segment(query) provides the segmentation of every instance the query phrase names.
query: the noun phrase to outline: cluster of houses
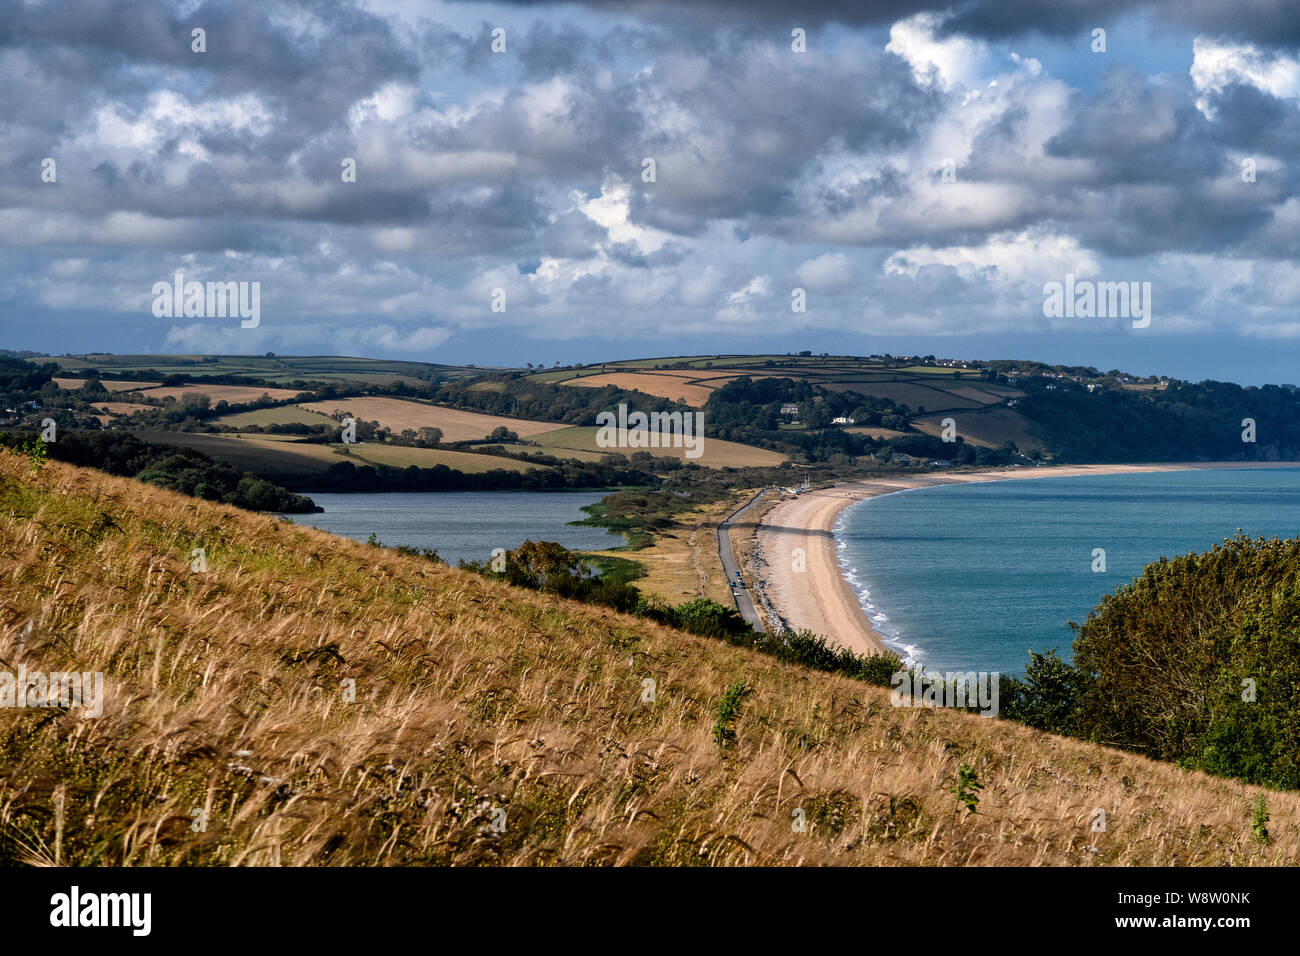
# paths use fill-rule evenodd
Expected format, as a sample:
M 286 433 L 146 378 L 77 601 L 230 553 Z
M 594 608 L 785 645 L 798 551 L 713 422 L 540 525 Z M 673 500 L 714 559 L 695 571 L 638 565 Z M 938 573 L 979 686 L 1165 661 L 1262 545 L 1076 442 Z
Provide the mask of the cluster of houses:
M 21 404 L 16 408 L 8 408 L 4 409 L 5 419 L 0 424 L 6 426 L 20 424 L 24 414 L 40 410 L 41 406 L 37 401 L 28 401 Z

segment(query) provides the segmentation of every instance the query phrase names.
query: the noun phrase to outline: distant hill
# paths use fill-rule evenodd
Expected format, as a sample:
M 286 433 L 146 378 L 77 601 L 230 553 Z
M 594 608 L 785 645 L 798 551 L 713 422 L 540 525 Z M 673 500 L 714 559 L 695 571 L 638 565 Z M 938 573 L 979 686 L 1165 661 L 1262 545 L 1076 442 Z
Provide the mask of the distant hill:
M 421 430 L 436 429 L 442 446 L 459 454 L 482 455 L 487 444 L 505 442 L 499 453 L 552 471 L 547 481 L 571 486 L 560 461 L 593 466 L 615 453 L 661 479 L 682 464 L 718 469 L 752 469 L 754 486 L 774 479 L 764 471 L 788 465 L 816 469 L 824 479 L 910 467 L 1102 462 L 1300 460 L 1300 396 L 1292 386 L 1249 387 L 1024 361 L 944 359 L 928 356 L 725 355 L 622 360 L 557 368 L 496 369 L 342 357 L 266 356 L 85 356 L 2 361 L 46 371 L 60 388 L 50 392 L 37 382 L 3 390 L 12 411 L 0 424 L 33 424 L 49 415 L 65 427 L 123 427 L 155 433 L 183 430 L 276 436 L 282 444 L 267 446 L 265 474 L 303 473 L 304 458 L 328 464 L 315 450 L 290 447 L 289 443 L 336 443 L 342 409 L 362 424 L 366 442 L 429 445 Z M 666 451 L 598 447 L 589 433 L 557 428 L 593 429 L 598 414 L 621 405 L 646 412 L 699 411 L 716 448 L 692 463 Z M 383 466 L 438 459 L 403 453 L 371 457 L 384 483 Z M 463 474 L 520 469 L 497 462 L 464 462 Z
M 0 450 L 0 573 L 7 582 L 0 639 L 0 670 L 102 672 L 105 690 L 101 717 L 71 710 L 0 707 L 0 864 L 126 865 L 785 864 L 1242 865 L 1292 863 L 1300 856 L 1300 794 L 1268 792 L 1270 843 L 1253 839 L 1250 812 L 1261 790 L 1097 746 L 956 712 L 890 707 L 888 691 L 605 610 L 494 583 L 475 574 L 53 461 L 36 474 L 24 456 Z M 973 814 L 952 793 L 965 766 L 983 787 Z

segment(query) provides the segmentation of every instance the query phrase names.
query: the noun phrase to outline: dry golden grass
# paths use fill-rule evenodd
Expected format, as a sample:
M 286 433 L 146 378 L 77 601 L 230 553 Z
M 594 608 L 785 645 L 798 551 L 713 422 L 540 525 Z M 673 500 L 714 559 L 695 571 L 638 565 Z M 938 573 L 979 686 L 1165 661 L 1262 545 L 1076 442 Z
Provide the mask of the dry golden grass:
M 1252 841 L 1249 812 L 1259 789 L 1014 726 L 945 711 L 894 709 L 885 691 L 616 614 L 498 585 L 471 574 L 56 462 L 34 477 L 25 458 L 0 453 L 0 669 L 104 671 L 107 703 L 97 720 L 75 710 L 0 710 L 0 861 L 82 865 L 693 864 L 1293 864 L 1300 860 L 1300 794 L 1269 792 L 1271 844 Z M 711 740 L 716 701 L 738 679 L 754 688 L 740 715 L 735 746 L 723 752 Z M 964 763 L 985 783 L 977 814 L 959 814 L 949 788 Z M 190 571 L 191 548 L 206 548 L 207 573 Z M 1105 832 L 1091 832 L 1089 817 L 1098 806 L 1108 813 Z M 794 810 L 807 813 L 808 833 L 792 832 Z M 655 702 L 642 701 L 645 679 L 656 681 Z M 340 691 L 355 680 L 355 703 Z
M 483 439 L 497 427 L 504 426 L 522 438 L 564 428 L 566 425 L 483 414 L 429 405 L 401 399 L 377 397 L 360 397 L 305 403 L 298 407 L 328 415 L 338 411 L 345 411 L 365 421 L 378 421 L 381 426 L 400 433 L 404 429 L 418 429 L 422 427 L 436 427 L 443 431 L 443 440 L 448 442 Z

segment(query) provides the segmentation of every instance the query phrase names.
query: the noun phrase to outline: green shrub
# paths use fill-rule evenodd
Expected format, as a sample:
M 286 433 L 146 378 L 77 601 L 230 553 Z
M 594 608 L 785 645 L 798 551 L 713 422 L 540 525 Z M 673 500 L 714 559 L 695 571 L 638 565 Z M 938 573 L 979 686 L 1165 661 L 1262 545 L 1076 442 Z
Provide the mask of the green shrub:
M 1254 805 L 1252 815 L 1252 831 L 1257 842 L 1266 845 L 1269 841 L 1269 835 L 1267 824 L 1270 818 L 1268 812 L 1266 798 L 1261 794 Z
M 736 727 L 744 700 L 752 694 L 752 689 L 743 681 L 736 681 L 731 684 L 718 702 L 716 709 L 717 718 L 713 730 L 713 740 L 723 751 L 731 748 L 737 740 Z
M 976 772 L 972 767 L 965 765 L 960 765 L 958 780 L 955 786 L 948 788 L 948 792 L 953 793 L 959 805 L 964 805 L 969 813 L 976 813 L 979 800 L 978 792 L 984 788 L 983 784 L 978 781 Z
M 1031 661 L 1023 679 L 1012 678 L 1001 681 L 999 716 L 1048 732 L 1069 735 L 1076 731 L 1074 724 L 1078 696 L 1087 676 L 1059 658 L 1055 648 L 1044 653 L 1030 652 Z

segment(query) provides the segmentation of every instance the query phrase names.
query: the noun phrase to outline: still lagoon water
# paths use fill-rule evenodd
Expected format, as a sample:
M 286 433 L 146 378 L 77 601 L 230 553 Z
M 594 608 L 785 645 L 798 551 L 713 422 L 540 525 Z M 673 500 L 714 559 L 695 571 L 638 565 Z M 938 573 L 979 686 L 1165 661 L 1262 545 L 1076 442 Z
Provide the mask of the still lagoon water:
M 513 549 L 527 540 L 552 541 L 572 550 L 597 550 L 622 546 L 624 539 L 597 527 L 571 526 L 567 523 L 587 517 L 580 509 L 601 499 L 605 492 L 512 491 L 508 492 L 373 493 L 311 494 L 312 500 L 325 509 L 323 513 L 292 516 L 295 522 L 364 542 L 373 533 L 380 543 L 390 547 L 399 545 L 435 549 L 444 560 L 453 565 L 460 560 L 488 561 L 495 548 Z
M 1254 536 L 1300 536 L 1300 468 L 1197 471 L 1053 478 L 930 487 L 891 494 L 849 506 L 835 527 L 841 567 L 889 646 L 934 671 L 967 670 L 1021 674 L 1029 651 L 1059 648 L 1063 658 L 1071 660 L 1072 621 L 1081 623 L 1105 594 L 1139 576 L 1148 562 L 1206 549 L 1241 530 Z M 1105 572 L 1094 572 L 1094 548 L 1105 550 Z

